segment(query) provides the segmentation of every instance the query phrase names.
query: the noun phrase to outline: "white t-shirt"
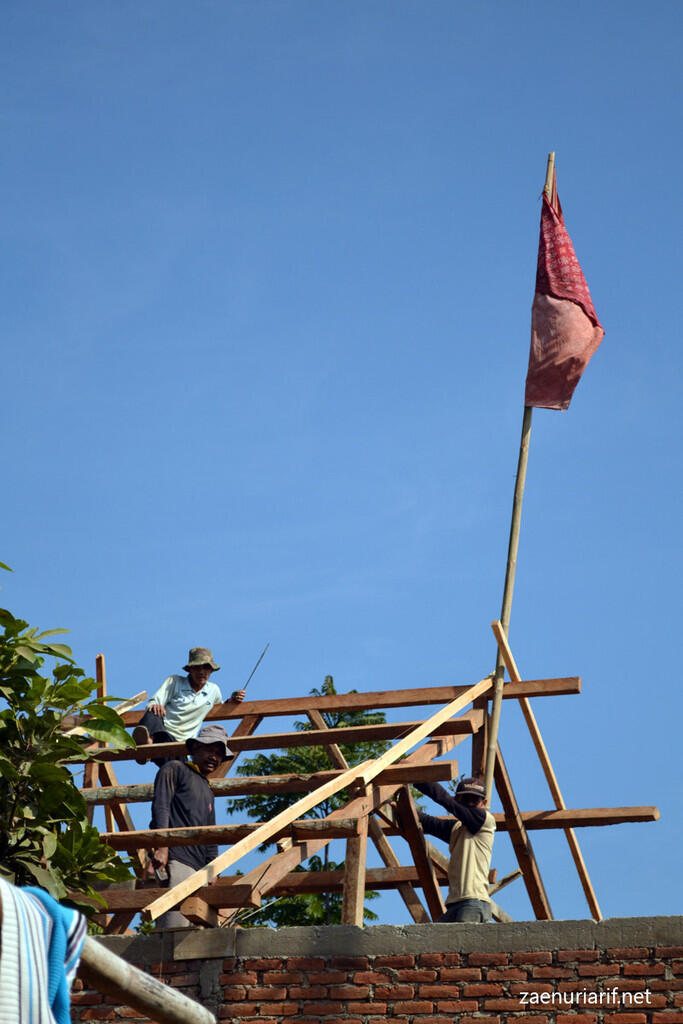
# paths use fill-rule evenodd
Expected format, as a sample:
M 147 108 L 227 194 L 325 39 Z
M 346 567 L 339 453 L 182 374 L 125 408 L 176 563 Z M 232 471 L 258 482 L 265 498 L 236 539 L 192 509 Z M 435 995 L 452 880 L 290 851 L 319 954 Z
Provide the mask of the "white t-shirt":
M 161 704 L 165 709 L 164 728 L 179 741 L 184 741 L 195 736 L 209 711 L 217 704 L 222 702 L 221 692 L 217 685 L 209 681 L 197 692 L 194 691 L 187 676 L 173 675 L 167 678 L 148 703 L 148 707 L 153 704 Z
M 448 904 L 467 899 L 489 900 L 488 887 L 488 880 L 495 829 L 495 820 L 492 814 L 487 811 L 484 823 L 479 831 L 473 836 L 460 821 L 456 821 L 452 830 L 449 843 L 451 853 L 448 874 L 449 883 Z

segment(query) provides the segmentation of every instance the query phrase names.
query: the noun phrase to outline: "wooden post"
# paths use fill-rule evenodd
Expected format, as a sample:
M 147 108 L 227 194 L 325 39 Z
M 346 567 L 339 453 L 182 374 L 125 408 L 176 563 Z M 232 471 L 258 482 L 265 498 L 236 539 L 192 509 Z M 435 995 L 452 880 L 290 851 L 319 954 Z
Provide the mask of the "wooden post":
M 565 810 L 566 806 L 546 748 L 528 698 L 520 698 L 519 703 L 552 795 L 557 810 Z M 568 828 L 564 832 L 593 918 L 598 921 L 602 920 L 601 912 L 574 829 Z M 496 620 L 492 626 L 499 650 L 507 668 L 511 681 L 517 681 L 521 678 L 501 622 Z
M 506 636 L 509 632 L 509 625 L 515 578 L 524 491 L 528 458 L 532 417 L 532 407 L 525 406 L 524 411 L 517 471 L 513 500 L 513 505 L 501 615 L 500 617 Z M 492 706 L 487 738 L 486 785 L 487 801 L 491 801 L 503 686 L 504 664 L 499 648 L 496 660 Z M 552 199 L 555 155 L 553 151 L 548 157 L 544 193 Z
M 366 857 L 368 833 L 368 815 L 358 819 L 360 835 L 347 839 L 346 846 L 345 868 L 341 923 L 363 927 L 364 919 L 364 907 L 366 876 Z

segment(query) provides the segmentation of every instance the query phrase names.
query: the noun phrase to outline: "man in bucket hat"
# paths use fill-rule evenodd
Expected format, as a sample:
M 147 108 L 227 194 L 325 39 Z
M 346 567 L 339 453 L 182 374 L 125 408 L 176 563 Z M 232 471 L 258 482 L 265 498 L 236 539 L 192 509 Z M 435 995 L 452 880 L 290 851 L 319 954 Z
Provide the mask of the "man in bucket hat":
M 450 855 L 448 875 L 449 887 L 445 912 L 437 923 L 458 922 L 483 923 L 491 920 L 491 907 L 488 891 L 488 880 L 495 829 L 495 818 L 486 808 L 486 790 L 478 778 L 464 778 L 457 784 L 455 798 L 438 783 L 414 783 L 417 789 L 444 807 L 456 820 L 435 817 L 419 812 L 419 817 L 424 831 L 449 843 Z
M 195 647 L 189 650 L 188 663 L 184 666 L 187 676 L 175 675 L 167 677 L 148 703 L 147 708 L 139 724 L 133 731 L 132 736 L 137 746 L 142 747 L 153 742 L 183 742 L 194 736 L 208 713 L 215 705 L 222 702 L 221 690 L 210 679 L 211 673 L 219 671 L 220 667 L 215 663 L 211 650 L 204 647 Z M 244 690 L 238 690 L 231 695 L 230 700 L 238 702 L 244 700 Z M 140 764 L 144 764 L 148 758 L 142 755 L 135 759 Z M 161 766 L 166 758 L 154 759 L 154 763 Z
M 214 797 L 208 778 L 231 755 L 226 730 L 218 723 L 205 725 L 196 737 L 186 740 L 186 747 L 193 761 L 167 760 L 159 770 L 155 779 L 152 806 L 151 828 L 184 828 L 215 825 Z M 150 874 L 164 868 L 168 871 L 169 887 L 173 887 L 210 862 L 219 854 L 217 844 L 200 846 L 160 847 L 150 853 L 148 869 Z M 177 910 L 172 910 L 160 916 L 156 926 L 161 928 L 182 927 L 190 924 L 187 918 Z

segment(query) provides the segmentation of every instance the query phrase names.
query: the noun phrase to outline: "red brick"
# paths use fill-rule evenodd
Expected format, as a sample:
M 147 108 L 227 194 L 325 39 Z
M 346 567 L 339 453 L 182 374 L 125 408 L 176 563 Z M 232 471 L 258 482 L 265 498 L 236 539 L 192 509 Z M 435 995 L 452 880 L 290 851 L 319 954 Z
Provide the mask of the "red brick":
M 347 972 L 343 971 L 328 971 L 317 973 L 307 973 L 306 978 L 310 985 L 324 984 L 326 985 L 344 983 L 347 978 Z
M 443 968 L 440 973 L 440 979 L 443 981 L 478 981 L 482 979 L 482 971 L 478 968 Z
M 490 969 L 485 976 L 487 981 L 512 980 L 519 981 L 526 980 L 527 975 L 525 971 L 517 967 L 499 969 Z
M 394 985 L 386 985 L 376 986 L 374 990 L 374 995 L 377 999 L 393 1001 L 399 999 L 411 999 L 415 996 L 414 985 L 400 984 Z
M 534 1015 L 516 1016 L 510 1019 L 516 1024 L 547 1024 L 548 1019 L 546 1015 L 540 1015 L 532 1014 Z M 488 1024 L 488 1017 L 486 1020 L 486 1024 Z M 462 1024 L 462 1018 L 460 1023 Z
M 512 954 L 511 961 L 512 965 L 546 965 L 552 963 L 552 952 L 520 952 Z M 517 1021 L 522 1018 L 516 1018 Z
M 331 986 L 329 989 L 329 998 L 334 999 L 348 1000 L 353 999 L 364 999 L 368 997 L 370 990 L 369 986 L 360 986 L 349 984 L 338 986 Z
M 94 992 L 71 992 L 71 1003 L 75 1005 L 93 1005 L 101 1003 L 101 997 L 100 993 Z
M 388 979 L 387 973 L 375 971 L 362 971 L 353 973 L 352 980 L 354 984 L 383 984 L 387 983 Z M 345 975 L 343 975 L 336 981 L 345 981 Z
M 673 957 L 683 957 L 683 946 L 665 946 L 663 947 L 656 947 L 655 952 L 656 957 L 664 957 L 668 958 Z
M 243 986 L 226 986 L 223 990 L 222 996 L 223 1000 L 236 1001 L 245 1000 L 247 989 Z
M 596 964 L 590 964 L 588 965 L 582 965 L 578 967 L 578 974 L 580 978 L 589 977 L 605 977 L 618 975 L 619 969 L 619 965 L 615 964 L 608 965 Z
M 441 953 L 439 954 L 422 954 L 417 958 L 420 966 L 429 968 L 434 967 L 438 968 L 443 967 L 456 967 L 460 965 L 461 961 L 461 957 L 459 953 Z
M 281 1000 L 287 998 L 287 989 L 283 986 L 254 986 L 249 991 L 249 995 L 252 1000 Z
M 243 960 L 244 966 L 247 970 L 257 971 L 274 970 L 283 967 L 283 960 L 278 958 L 252 958 Z
M 597 1018 L 595 1014 L 558 1014 L 556 1020 L 556 1024 L 595 1024 Z
M 636 959 L 641 960 L 649 957 L 649 949 L 644 947 L 615 948 L 609 947 L 606 952 L 612 958 L 621 960 L 626 959 Z
M 292 1016 L 297 1015 L 299 1011 L 297 1006 L 289 1002 L 262 1002 L 259 1008 L 259 1012 L 268 1016 Z
M 224 1003 L 220 1008 L 219 1015 L 221 1018 L 237 1016 L 247 1017 L 254 1016 L 258 1008 L 257 1002 L 245 1002 L 243 1003 Z
M 653 991 L 679 991 L 683 990 L 683 980 L 657 980 L 647 983 L 648 987 Z
M 288 990 L 287 998 L 292 999 L 323 999 L 328 997 L 328 989 L 324 986 L 311 986 L 307 987 L 297 986 L 293 986 Z
M 408 1001 L 404 1002 L 398 1002 L 394 1004 L 393 1011 L 397 1014 L 425 1014 L 433 1012 L 433 1005 L 431 1002 L 413 1001 Z
M 309 957 L 305 958 L 297 957 L 288 958 L 287 965 L 288 969 L 292 970 L 313 971 L 323 970 L 325 967 L 325 960 L 321 957 Z
M 580 990 L 578 987 L 577 980 L 571 981 L 562 981 L 557 984 L 557 991 L 561 993 L 583 991 L 597 991 L 598 981 L 584 981 L 580 983 Z M 606 984 L 611 985 L 611 981 Z
M 604 1024 L 646 1024 L 648 1016 L 644 1013 L 618 1012 L 619 1013 L 606 1014 L 603 1018 Z
M 437 971 L 424 969 L 415 968 L 413 969 L 402 969 L 397 971 L 396 976 L 398 981 L 412 982 L 416 983 L 434 981 L 437 977 Z
M 367 956 L 360 956 L 358 957 L 334 957 L 330 959 L 330 967 L 348 970 L 364 970 L 369 968 L 369 961 Z
M 504 1012 L 507 1011 L 514 1012 L 524 1008 L 519 999 L 509 998 L 503 998 L 495 999 L 484 999 L 484 1007 L 486 1011 L 492 1010 Z
M 303 974 L 299 971 L 288 971 L 272 971 L 264 972 L 262 982 L 265 985 L 280 985 L 301 984 L 304 980 Z
M 665 964 L 626 964 L 623 971 L 625 976 L 636 976 L 641 977 L 660 976 L 665 973 Z
M 437 1016 L 431 1016 L 427 1017 L 421 1016 L 418 1018 L 419 1024 L 453 1024 L 453 1018 L 450 1016 L 444 1016 L 441 1015 Z
M 358 1013 L 365 1014 L 369 1011 L 376 1013 L 386 1012 L 387 1004 L 382 1002 L 376 1002 L 372 1000 L 360 1002 L 348 1001 L 345 1013 Z
M 553 988 L 552 984 L 539 982 L 535 983 L 530 983 L 527 982 L 523 983 L 510 985 L 510 994 L 517 996 L 524 992 L 534 992 L 538 993 L 545 992 L 552 992 Z
M 597 950 L 587 950 L 559 950 L 557 957 L 559 962 L 594 962 L 600 960 L 600 952 Z
M 470 953 L 468 959 L 468 966 L 472 966 L 505 965 L 509 963 L 509 953 Z
M 362 1020 L 359 1018 L 350 1018 L 346 1016 L 333 1018 L 325 1018 L 325 1024 L 362 1024 Z M 268 1021 L 267 1024 L 273 1024 L 273 1021 Z M 316 1019 L 315 1024 L 320 1024 Z
M 497 996 L 503 994 L 503 986 L 499 984 L 485 983 L 470 983 L 463 986 L 462 991 L 462 995 L 467 998 L 471 998 L 483 996 Z
M 325 1000 L 318 1001 L 304 1002 L 302 1009 L 303 1013 L 317 1014 L 322 1016 L 343 1012 L 343 1003 L 337 1001 Z
M 408 955 L 387 955 L 383 956 L 377 956 L 373 959 L 375 968 L 387 967 L 397 969 L 415 967 L 415 957 Z
M 476 1012 L 478 1009 L 478 1004 L 476 1000 L 455 1000 L 444 1001 L 438 1000 L 436 1007 L 439 1012 L 451 1013 L 470 1012 Z
M 100 1007 L 98 1009 L 83 1010 L 80 1016 L 81 1021 L 98 1020 L 111 1020 L 116 1018 L 115 1010 Z
M 458 999 L 461 995 L 460 986 L 456 985 L 440 984 L 421 984 L 418 988 L 418 996 L 424 998 L 430 998 L 434 999 L 452 997 Z
M 575 976 L 575 970 L 571 968 L 563 968 L 555 966 L 545 966 L 543 967 L 534 967 L 532 971 L 532 976 L 534 979 L 539 978 L 549 978 L 557 980 L 561 979 L 572 978 Z
M 475 1017 L 461 1016 L 458 1024 L 484 1024 L 482 1017 Z M 492 1015 L 487 1015 L 485 1019 L 485 1024 L 500 1024 L 500 1018 Z M 533 1020 L 534 1024 L 547 1024 L 546 1018 L 540 1017 L 534 1017 Z M 515 1018 L 515 1022 L 521 1021 L 525 1024 L 528 1018 Z
M 246 985 L 248 986 L 257 984 L 258 980 L 258 975 L 254 972 L 233 972 L 229 973 L 220 974 L 219 981 L 220 985 Z
M 680 1024 L 683 1020 L 683 1015 L 680 1011 L 675 1011 L 656 1012 L 651 1016 L 652 1024 Z

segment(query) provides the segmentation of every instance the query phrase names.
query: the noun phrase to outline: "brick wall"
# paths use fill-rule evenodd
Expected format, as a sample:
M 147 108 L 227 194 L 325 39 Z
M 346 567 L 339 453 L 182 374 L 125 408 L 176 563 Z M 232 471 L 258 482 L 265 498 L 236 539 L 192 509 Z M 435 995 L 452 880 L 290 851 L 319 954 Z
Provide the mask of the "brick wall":
M 202 931 L 105 940 L 115 952 L 212 1009 L 219 1021 L 243 1024 L 274 1024 L 296 1018 L 298 1024 L 474 1024 L 574 1024 L 683 1024 L 683 918 L 652 918 L 586 922 L 531 922 L 503 925 L 417 925 L 400 928 L 332 928 L 232 931 Z M 87 990 L 78 979 L 73 992 L 73 1022 L 106 1021 L 143 1023 L 145 1017 L 119 1005 L 115 999 Z

